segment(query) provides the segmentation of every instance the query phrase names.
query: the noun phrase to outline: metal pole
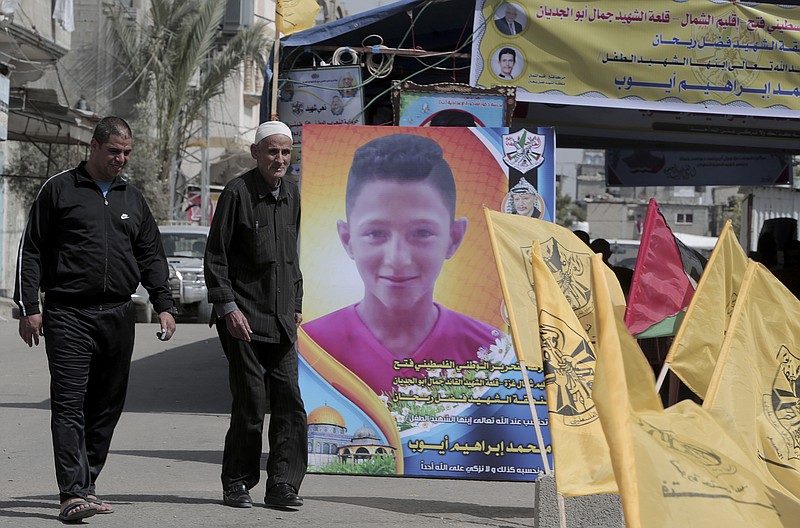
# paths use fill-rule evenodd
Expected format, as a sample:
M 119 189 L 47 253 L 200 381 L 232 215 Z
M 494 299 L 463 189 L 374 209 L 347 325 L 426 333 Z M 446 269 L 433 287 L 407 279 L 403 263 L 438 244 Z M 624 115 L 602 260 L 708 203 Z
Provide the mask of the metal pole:
M 209 225 L 210 208 L 209 199 L 210 172 L 209 161 L 209 113 L 210 109 L 209 102 L 206 101 L 204 110 L 203 125 L 204 141 L 205 145 L 202 151 L 200 179 L 201 194 L 200 213 L 200 225 L 203 226 Z
M 278 120 L 279 118 L 277 111 L 278 85 L 279 64 L 280 42 L 280 33 L 277 29 L 277 22 L 276 25 L 276 34 L 273 49 L 274 56 L 273 57 L 273 74 L 271 86 L 271 120 Z

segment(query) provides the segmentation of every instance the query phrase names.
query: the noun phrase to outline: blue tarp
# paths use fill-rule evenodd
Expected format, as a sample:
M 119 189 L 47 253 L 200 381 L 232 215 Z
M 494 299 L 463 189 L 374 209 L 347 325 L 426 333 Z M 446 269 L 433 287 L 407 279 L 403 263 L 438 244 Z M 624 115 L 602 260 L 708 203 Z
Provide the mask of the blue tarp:
M 387 17 L 413 9 L 430 0 L 401 0 L 392 4 L 356 14 L 293 34 L 281 39 L 281 44 L 284 49 L 321 43 L 351 32 L 361 30 L 367 27 L 384 22 Z

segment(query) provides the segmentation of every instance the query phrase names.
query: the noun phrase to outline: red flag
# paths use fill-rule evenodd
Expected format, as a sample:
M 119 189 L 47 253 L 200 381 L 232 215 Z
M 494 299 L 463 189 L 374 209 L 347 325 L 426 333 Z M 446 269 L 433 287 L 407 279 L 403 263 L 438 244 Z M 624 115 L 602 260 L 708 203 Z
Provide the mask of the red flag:
M 632 335 L 639 338 L 667 336 L 675 334 L 690 302 L 705 263 L 705 258 L 695 251 L 682 244 L 673 234 L 654 199 L 651 198 L 644 224 L 640 247 L 634 271 L 624 321 Z

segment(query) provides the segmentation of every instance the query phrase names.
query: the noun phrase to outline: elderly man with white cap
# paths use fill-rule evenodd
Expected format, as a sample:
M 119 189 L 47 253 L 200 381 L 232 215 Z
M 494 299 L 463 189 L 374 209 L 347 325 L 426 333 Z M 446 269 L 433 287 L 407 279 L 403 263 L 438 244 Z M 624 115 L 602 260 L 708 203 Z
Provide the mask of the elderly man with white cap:
M 271 413 L 268 434 L 270 451 L 266 466 L 267 474 L 265 505 L 269 507 L 300 507 L 304 502 L 297 494 L 307 468 L 307 419 L 299 388 L 296 343 L 297 328 L 302 320 L 302 276 L 298 265 L 297 236 L 300 220 L 300 198 L 298 185 L 287 175 L 292 151 L 292 135 L 288 126 L 278 121 L 268 121 L 258 127 L 250 153 L 257 163 L 256 168 L 229 182 L 220 195 L 210 230 L 205 257 L 205 276 L 209 300 L 214 306 L 211 323 L 216 323 L 217 331 L 229 364 L 229 383 L 233 399 L 230 426 L 225 439 L 222 469 L 223 500 L 227 506 L 243 508 L 253 507 L 250 491 L 259 481 L 264 416 L 269 402 Z

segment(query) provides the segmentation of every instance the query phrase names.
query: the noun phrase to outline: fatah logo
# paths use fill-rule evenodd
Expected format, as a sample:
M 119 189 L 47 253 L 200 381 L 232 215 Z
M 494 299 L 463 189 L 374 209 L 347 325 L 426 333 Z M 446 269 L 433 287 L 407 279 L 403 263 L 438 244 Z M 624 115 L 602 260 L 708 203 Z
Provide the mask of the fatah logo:
M 778 367 L 773 383 L 767 411 L 784 441 L 783 449 L 778 449 L 779 454 L 783 460 L 800 458 L 800 359 L 785 346 L 781 346 L 777 353 Z
M 545 373 L 545 382 L 548 387 L 548 399 L 554 396 L 553 400 L 549 403 L 551 411 L 562 416 L 565 426 L 580 426 L 595 421 L 597 415 L 592 397 L 592 389 L 594 380 L 596 359 L 590 344 L 579 332 L 568 326 L 566 322 L 541 309 L 539 326 Z
M 591 303 L 590 270 L 588 263 L 589 254 L 574 252 L 559 244 L 557 240 L 553 237 L 541 243 L 542 257 L 575 313 L 580 318 L 593 310 Z
M 544 161 L 545 136 L 531 133 L 525 129 L 512 134 L 506 134 L 502 135 L 504 155 L 503 160 L 510 167 L 518 170 L 524 174 L 533 169 L 541 165 Z
M 121 220 L 125 220 L 130 218 L 128 214 L 126 213 L 122 213 L 120 217 Z

